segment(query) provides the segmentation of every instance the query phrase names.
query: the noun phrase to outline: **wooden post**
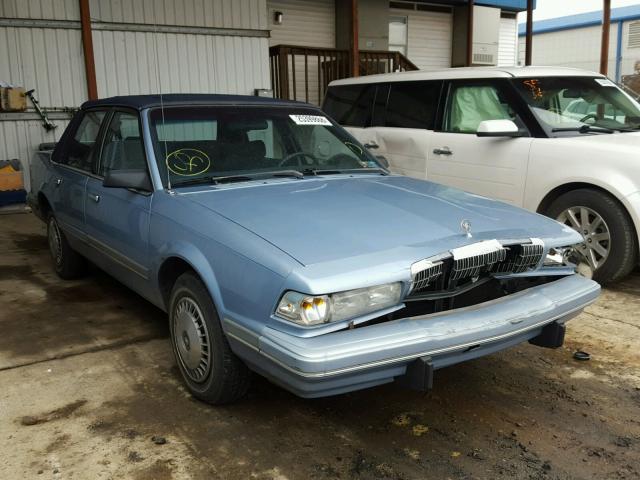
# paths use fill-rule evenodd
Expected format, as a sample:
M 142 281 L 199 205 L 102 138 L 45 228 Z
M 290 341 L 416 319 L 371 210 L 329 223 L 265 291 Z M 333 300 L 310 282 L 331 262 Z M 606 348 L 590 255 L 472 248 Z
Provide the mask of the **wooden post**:
M 88 99 L 93 100 L 98 98 L 95 64 L 90 13 L 89 0 L 79 0 L 81 28 L 81 35 L 83 47 L 85 69 L 88 95 Z
M 288 49 L 285 47 L 280 47 L 278 54 L 278 67 L 280 80 L 279 85 L 279 98 L 284 99 L 289 99 L 289 86 L 288 63 Z
M 600 73 L 607 76 L 608 70 L 609 44 L 611 16 L 611 0 L 603 0 L 603 12 L 602 35 L 601 43 L 600 64 Z
M 359 33 L 358 10 L 358 0 L 351 0 L 351 57 L 352 69 L 351 73 L 354 78 L 360 75 L 359 68 Z
M 466 56 L 466 66 L 471 66 L 473 62 L 473 20 L 474 0 L 468 0 L 467 28 L 467 33 Z
M 525 48 L 525 65 L 528 66 L 532 64 L 532 47 L 533 25 L 533 0 L 527 0 L 527 12 L 526 25 Z

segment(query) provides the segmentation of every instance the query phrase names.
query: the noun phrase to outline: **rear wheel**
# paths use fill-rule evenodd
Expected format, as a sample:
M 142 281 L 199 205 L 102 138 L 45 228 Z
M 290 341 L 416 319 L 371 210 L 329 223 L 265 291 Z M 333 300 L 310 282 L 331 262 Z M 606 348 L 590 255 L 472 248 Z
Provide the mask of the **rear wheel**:
M 60 228 L 54 215 L 50 212 L 47 217 L 47 233 L 49 249 L 57 275 L 63 279 L 73 279 L 78 278 L 86 273 L 87 266 L 86 259 L 71 248 L 64 233 Z
M 174 286 L 171 294 L 169 315 L 172 344 L 177 363 L 186 386 L 195 397 L 212 404 L 230 403 L 242 397 L 248 390 L 250 379 L 250 371 L 244 364 L 231 350 L 223 331 L 213 302 L 205 286 L 195 274 L 189 272 L 180 276 Z
M 632 222 L 623 206 L 614 198 L 607 194 L 597 190 L 587 189 L 580 189 L 565 193 L 559 197 L 552 203 L 547 211 L 547 215 L 569 226 L 577 231 L 583 236 L 584 242 L 577 247 L 577 252 L 594 272 L 593 278 L 601 283 L 609 283 L 620 279 L 628 274 L 634 267 L 636 263 L 638 245 Z

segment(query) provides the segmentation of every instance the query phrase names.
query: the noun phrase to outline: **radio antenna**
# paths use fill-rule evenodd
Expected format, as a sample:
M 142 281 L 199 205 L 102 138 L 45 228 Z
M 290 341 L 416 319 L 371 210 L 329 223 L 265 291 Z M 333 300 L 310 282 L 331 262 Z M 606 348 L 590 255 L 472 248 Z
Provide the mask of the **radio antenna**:
M 168 161 L 168 153 L 166 136 L 165 115 L 163 99 L 162 86 L 159 65 L 158 42 L 158 31 L 156 19 L 156 12 L 154 8 L 153 18 L 154 24 L 154 39 L 155 61 L 156 77 L 157 81 L 161 107 L 162 129 L 163 138 L 162 142 L 164 146 L 164 161 L 166 169 L 167 185 L 168 191 L 172 191 L 170 172 Z

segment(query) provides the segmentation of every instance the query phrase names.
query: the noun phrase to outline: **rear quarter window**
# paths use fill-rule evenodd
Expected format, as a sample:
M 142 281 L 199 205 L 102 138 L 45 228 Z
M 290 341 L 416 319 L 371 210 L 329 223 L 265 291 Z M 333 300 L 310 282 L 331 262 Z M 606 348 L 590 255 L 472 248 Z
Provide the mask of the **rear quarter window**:
M 324 111 L 341 125 L 357 127 L 365 127 L 369 125 L 371 118 L 373 101 L 375 96 L 376 85 L 368 84 L 364 85 L 349 85 L 329 87 L 325 99 L 323 106 Z

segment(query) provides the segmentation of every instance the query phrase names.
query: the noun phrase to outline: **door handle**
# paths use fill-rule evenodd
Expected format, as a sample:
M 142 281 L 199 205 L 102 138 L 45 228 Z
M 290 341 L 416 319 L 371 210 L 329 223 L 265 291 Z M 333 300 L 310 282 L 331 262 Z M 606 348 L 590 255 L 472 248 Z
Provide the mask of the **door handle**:
M 366 143 L 365 142 L 364 147 L 368 149 L 378 149 L 379 147 L 379 145 L 374 141 L 370 141 L 372 142 Z
M 453 154 L 453 152 L 448 148 L 450 147 L 443 147 L 441 148 L 435 148 L 433 151 L 434 154 L 439 155 L 446 155 L 448 156 Z
M 89 198 L 90 198 L 96 203 L 98 203 L 100 200 L 100 196 L 96 194 L 88 194 Z
M 57 178 L 55 182 L 56 187 L 60 186 L 61 185 L 63 181 L 62 178 Z

